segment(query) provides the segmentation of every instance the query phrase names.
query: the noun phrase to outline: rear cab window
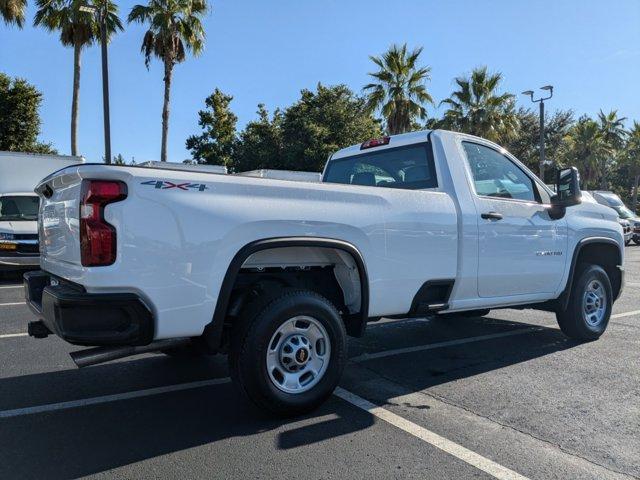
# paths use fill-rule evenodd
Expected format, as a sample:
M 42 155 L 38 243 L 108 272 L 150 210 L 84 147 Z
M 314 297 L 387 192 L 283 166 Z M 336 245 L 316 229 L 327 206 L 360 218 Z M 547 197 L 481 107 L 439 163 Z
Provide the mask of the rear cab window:
M 366 151 L 360 154 L 347 157 L 329 160 L 322 182 L 404 189 L 418 189 L 437 188 L 438 184 L 431 147 L 428 143 L 412 145 L 375 151 Z

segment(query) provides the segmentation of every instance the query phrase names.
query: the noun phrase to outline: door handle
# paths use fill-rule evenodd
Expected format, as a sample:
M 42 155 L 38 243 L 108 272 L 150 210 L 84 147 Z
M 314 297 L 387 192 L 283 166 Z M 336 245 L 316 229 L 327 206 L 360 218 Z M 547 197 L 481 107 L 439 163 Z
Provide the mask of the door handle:
M 503 215 L 497 212 L 493 211 L 490 212 L 481 214 L 481 218 L 491 220 L 499 220 L 503 219 Z

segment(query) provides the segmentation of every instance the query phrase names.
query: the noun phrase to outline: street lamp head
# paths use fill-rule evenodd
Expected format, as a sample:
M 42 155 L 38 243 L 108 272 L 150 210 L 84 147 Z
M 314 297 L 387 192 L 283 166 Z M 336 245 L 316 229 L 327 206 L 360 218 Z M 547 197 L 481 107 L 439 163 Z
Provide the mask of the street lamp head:
M 546 90 L 551 91 L 553 90 L 553 86 L 551 85 L 547 85 L 539 88 L 542 90 Z
M 532 96 L 534 92 L 532 90 L 529 90 L 521 92 L 522 95 L 525 95 Z

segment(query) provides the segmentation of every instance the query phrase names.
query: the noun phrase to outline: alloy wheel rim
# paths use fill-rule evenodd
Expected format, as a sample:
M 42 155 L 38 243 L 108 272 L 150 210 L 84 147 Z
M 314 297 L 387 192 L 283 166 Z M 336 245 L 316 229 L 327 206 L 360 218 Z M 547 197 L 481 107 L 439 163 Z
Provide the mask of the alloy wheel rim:
M 287 320 L 280 325 L 271 338 L 266 353 L 266 364 L 269 377 L 272 383 L 281 391 L 291 394 L 299 394 L 307 391 L 314 387 L 322 378 L 326 372 L 330 360 L 331 352 L 329 337 L 325 328 L 319 320 L 310 316 L 296 316 Z

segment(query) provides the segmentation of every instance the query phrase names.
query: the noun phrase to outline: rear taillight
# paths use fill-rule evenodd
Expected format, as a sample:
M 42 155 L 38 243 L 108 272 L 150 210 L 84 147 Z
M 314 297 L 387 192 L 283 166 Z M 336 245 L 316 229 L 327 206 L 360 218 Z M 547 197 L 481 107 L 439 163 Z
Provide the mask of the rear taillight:
M 123 200 L 127 195 L 127 188 L 125 183 L 119 181 L 101 180 L 83 180 L 80 207 L 80 233 L 81 261 L 83 266 L 103 266 L 115 263 L 117 236 L 115 228 L 104 220 L 104 209 L 106 205 Z

